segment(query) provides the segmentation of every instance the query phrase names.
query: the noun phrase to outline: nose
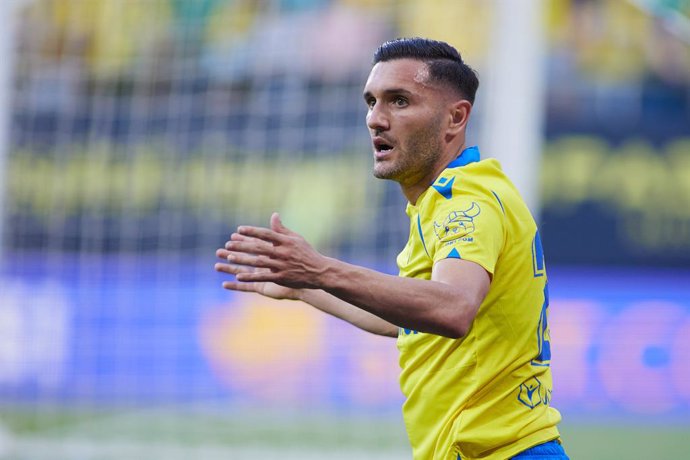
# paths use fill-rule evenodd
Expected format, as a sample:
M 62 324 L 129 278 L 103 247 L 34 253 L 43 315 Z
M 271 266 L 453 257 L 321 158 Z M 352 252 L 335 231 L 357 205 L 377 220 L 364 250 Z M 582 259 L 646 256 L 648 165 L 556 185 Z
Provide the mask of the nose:
M 388 115 L 383 108 L 379 104 L 375 104 L 368 112 L 366 117 L 366 121 L 367 125 L 370 130 L 378 133 L 389 129 L 390 123 Z

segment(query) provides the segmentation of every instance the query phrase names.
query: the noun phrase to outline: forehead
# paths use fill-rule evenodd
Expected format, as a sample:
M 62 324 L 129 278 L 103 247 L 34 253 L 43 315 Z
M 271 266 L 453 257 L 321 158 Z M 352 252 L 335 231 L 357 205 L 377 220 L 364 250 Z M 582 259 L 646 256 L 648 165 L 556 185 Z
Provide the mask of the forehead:
M 399 88 L 417 92 L 433 88 L 429 81 L 429 73 L 427 65 L 422 61 L 410 59 L 396 59 L 375 64 L 370 73 L 364 89 L 365 93 L 375 93 L 381 91 L 385 91 L 391 88 Z

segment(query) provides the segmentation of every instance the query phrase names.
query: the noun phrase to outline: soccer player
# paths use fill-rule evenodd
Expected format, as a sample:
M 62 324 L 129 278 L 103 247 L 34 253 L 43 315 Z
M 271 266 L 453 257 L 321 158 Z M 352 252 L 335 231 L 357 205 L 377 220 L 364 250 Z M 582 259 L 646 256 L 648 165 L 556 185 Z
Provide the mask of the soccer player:
M 372 140 L 375 177 L 397 181 L 409 203 L 410 231 L 408 242 L 398 257 L 399 276 L 391 276 L 324 256 L 313 249 L 303 237 L 285 227 L 276 213 L 271 216 L 269 228 L 240 226 L 217 255 L 228 262 L 216 264 L 216 270 L 235 275 L 235 280 L 222 283 L 226 289 L 255 292 L 274 298 L 299 299 L 367 331 L 397 338 L 401 369 L 400 383 L 406 399 L 402 411 L 415 459 L 567 459 L 559 438 L 560 413 L 551 406 L 552 387 L 547 278 L 538 230 L 526 205 L 495 159 L 481 160 L 478 147 L 466 147 L 466 129 L 478 85 L 477 77 L 455 49 L 446 43 L 418 38 L 387 41 L 376 51 L 363 96 L 368 109 L 366 121 Z

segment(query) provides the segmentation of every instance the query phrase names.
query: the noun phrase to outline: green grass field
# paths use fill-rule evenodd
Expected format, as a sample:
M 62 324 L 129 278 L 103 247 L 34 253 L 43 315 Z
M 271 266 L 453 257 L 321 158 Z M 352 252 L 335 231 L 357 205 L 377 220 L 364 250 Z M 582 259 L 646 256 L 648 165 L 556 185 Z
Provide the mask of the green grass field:
M 203 410 L 72 410 L 44 408 L 31 410 L 14 408 L 2 410 L 2 423 L 7 434 L 0 437 L 0 458 L 16 460 L 133 459 L 245 459 L 250 460 L 273 459 L 358 459 L 387 460 L 411 458 L 406 437 L 399 417 L 394 414 L 361 416 L 292 412 L 273 412 L 234 408 L 223 412 Z M 576 422 L 561 425 L 564 443 L 572 459 L 602 460 L 663 459 L 690 459 L 690 425 L 644 425 L 624 421 L 614 424 Z

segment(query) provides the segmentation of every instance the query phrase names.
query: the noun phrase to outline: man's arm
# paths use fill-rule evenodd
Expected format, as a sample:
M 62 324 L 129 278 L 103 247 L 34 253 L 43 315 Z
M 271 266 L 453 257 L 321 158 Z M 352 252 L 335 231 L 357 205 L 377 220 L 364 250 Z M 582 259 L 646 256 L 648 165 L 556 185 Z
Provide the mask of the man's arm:
M 331 259 L 328 270 L 329 274 L 325 279 L 323 289 L 348 302 L 402 327 L 454 338 L 465 336 L 488 290 L 489 284 L 489 274 L 480 266 L 474 263 L 457 259 L 447 259 L 440 261 L 434 266 L 431 280 L 404 278 L 384 274 Z
M 397 337 L 399 328 L 392 324 L 366 311 L 356 307 L 322 290 L 312 289 L 298 289 L 281 286 L 270 282 L 250 282 L 224 281 L 223 287 L 230 290 L 258 293 L 267 297 L 278 299 L 300 300 L 307 303 L 324 312 L 347 322 L 365 331 L 378 335 L 392 337 Z M 217 271 L 234 275 L 241 273 L 250 273 L 257 270 L 245 266 L 221 263 L 217 263 L 214 267 Z M 226 260 L 231 252 L 225 249 L 220 249 L 215 253 L 219 258 Z M 250 239 L 245 237 L 238 237 L 246 242 Z
M 390 337 L 398 337 L 399 327 L 365 310 L 361 309 L 322 290 L 308 289 L 302 289 L 300 293 L 299 299 L 313 306 L 318 309 L 350 323 L 357 327 L 373 334 Z
M 482 267 L 475 263 L 458 259 L 446 259 L 434 264 L 431 280 L 404 278 L 381 273 L 324 256 L 316 251 L 299 235 L 284 227 L 277 214 L 272 214 L 270 229 L 257 227 L 241 226 L 225 246 L 229 252 L 227 260 L 232 264 L 254 267 L 261 270 L 243 272 L 236 275 L 237 282 L 272 282 L 282 286 L 295 288 L 320 289 L 383 320 L 401 327 L 457 338 L 466 334 L 489 288 L 490 276 Z

